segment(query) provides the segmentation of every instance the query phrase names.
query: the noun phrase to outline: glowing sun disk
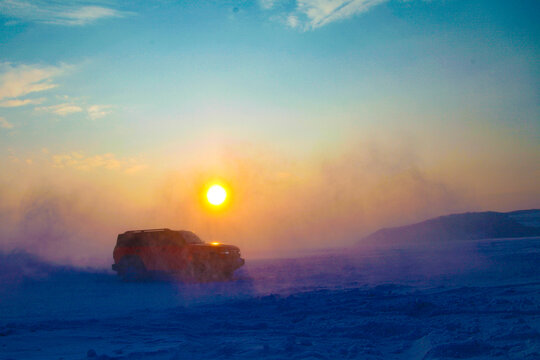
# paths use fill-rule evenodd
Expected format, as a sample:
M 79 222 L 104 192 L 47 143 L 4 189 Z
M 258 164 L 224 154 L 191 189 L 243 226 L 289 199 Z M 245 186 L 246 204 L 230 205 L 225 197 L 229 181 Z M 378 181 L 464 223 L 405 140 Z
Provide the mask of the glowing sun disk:
M 226 190 L 221 186 L 216 184 L 210 187 L 207 192 L 207 198 L 210 204 L 217 206 L 217 205 L 221 205 L 225 200 L 227 196 Z

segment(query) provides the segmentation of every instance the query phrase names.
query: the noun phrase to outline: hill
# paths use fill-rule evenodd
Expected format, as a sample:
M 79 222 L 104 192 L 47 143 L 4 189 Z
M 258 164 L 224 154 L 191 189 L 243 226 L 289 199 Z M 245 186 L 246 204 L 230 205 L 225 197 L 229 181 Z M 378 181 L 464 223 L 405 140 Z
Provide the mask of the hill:
M 494 238 L 506 238 L 540 236 L 540 209 L 523 210 L 504 213 L 498 212 L 476 212 L 456 214 L 434 218 L 418 223 L 399 227 L 385 228 L 379 230 L 362 239 L 360 243 L 400 243 L 467 240 Z

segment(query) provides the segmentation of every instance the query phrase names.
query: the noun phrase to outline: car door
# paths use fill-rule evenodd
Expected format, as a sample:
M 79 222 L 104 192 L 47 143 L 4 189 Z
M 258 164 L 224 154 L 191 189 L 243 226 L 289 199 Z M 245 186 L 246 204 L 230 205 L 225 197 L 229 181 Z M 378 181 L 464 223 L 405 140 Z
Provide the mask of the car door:
M 187 254 L 185 242 L 175 234 L 169 234 L 166 238 L 162 240 L 162 245 L 160 249 L 160 256 L 162 260 L 162 265 L 163 271 L 172 272 L 177 272 L 183 270 L 185 266 L 186 260 L 185 258 Z

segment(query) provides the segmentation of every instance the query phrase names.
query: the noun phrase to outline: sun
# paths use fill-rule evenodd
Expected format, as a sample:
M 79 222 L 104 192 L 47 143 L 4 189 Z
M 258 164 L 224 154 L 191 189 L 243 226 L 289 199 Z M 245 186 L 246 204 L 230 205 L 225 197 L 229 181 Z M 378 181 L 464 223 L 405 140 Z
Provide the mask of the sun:
M 208 190 L 206 195 L 208 200 L 211 205 L 217 206 L 221 205 L 225 200 L 227 196 L 227 193 L 225 189 L 220 185 L 215 184 L 211 186 Z

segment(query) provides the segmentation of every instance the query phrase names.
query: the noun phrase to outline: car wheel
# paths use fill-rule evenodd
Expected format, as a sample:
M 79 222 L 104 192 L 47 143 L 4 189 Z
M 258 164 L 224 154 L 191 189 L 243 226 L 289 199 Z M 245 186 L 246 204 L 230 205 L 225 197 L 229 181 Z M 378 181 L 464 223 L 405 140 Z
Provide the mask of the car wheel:
M 118 264 L 118 274 L 122 280 L 129 281 L 136 281 L 145 279 L 147 277 L 147 273 L 145 265 L 139 257 L 134 255 L 129 255 L 123 257 Z
M 195 260 L 190 261 L 186 267 L 183 272 L 183 277 L 184 281 L 191 282 L 198 282 L 202 281 L 206 268 L 205 264 L 201 262 L 197 259 L 193 259 Z
M 207 276 L 207 270 L 208 272 L 207 266 L 205 263 L 197 261 L 198 262 L 194 262 L 193 267 L 193 272 L 194 278 L 196 281 L 200 281 L 202 282 L 206 280 Z
M 234 271 L 224 271 L 222 274 L 222 279 L 225 281 L 231 281 L 233 278 Z

